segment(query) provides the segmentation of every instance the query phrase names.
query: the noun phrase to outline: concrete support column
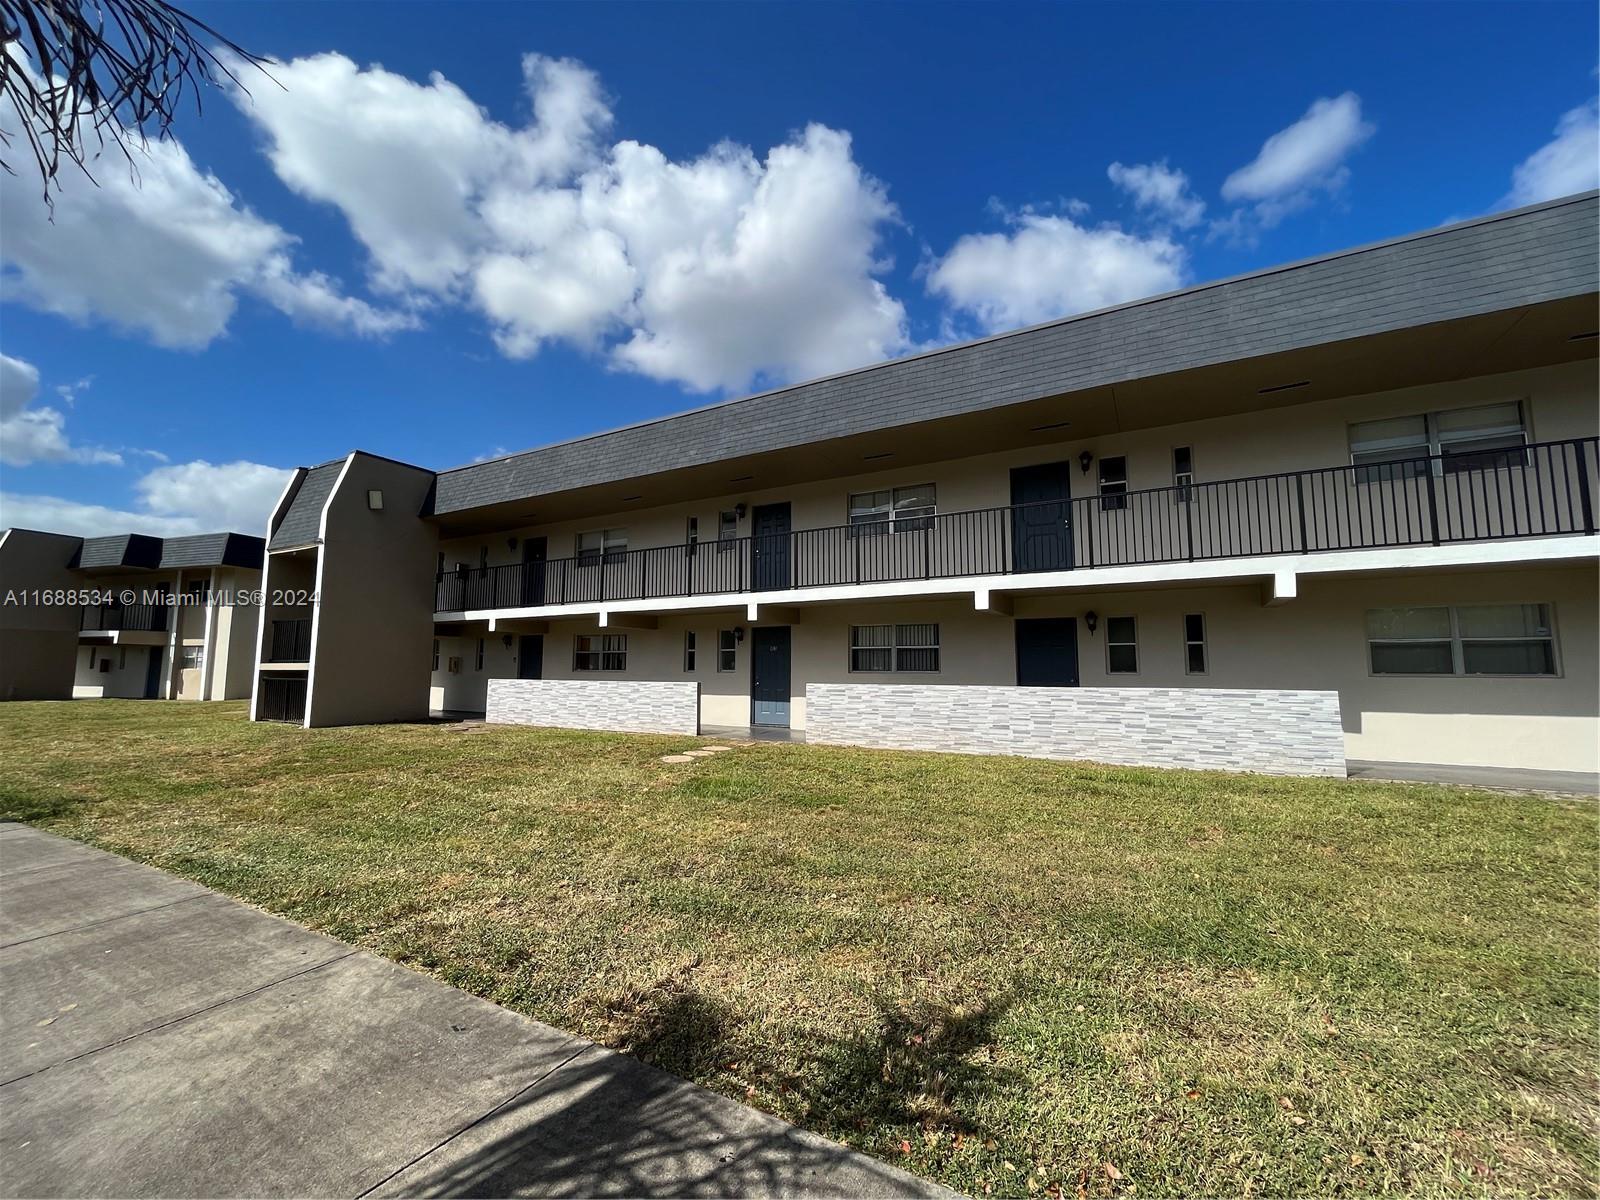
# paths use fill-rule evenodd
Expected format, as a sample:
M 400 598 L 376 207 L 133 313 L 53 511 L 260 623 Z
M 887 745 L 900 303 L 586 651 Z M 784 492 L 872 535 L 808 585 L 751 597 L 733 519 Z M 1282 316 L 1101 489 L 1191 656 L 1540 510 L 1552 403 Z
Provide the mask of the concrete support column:
M 217 627 L 217 570 L 213 567 L 209 574 L 204 624 L 200 700 L 205 701 L 211 700 L 214 694 L 215 654 Z

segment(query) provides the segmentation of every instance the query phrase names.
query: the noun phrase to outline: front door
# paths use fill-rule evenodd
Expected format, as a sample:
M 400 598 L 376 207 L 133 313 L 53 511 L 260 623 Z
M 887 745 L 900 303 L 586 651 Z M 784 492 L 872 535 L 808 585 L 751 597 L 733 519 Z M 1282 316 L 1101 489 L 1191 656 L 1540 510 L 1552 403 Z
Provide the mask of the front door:
M 1017 682 L 1019 686 L 1046 687 L 1078 686 L 1079 680 L 1075 618 L 1044 618 L 1040 619 L 1016 619 L 1015 624 Z
M 752 632 L 752 725 L 788 727 L 790 723 L 790 628 L 786 626 L 756 627 Z
M 752 544 L 753 561 L 752 576 L 752 590 L 759 591 L 785 590 L 791 587 L 790 556 L 790 533 L 791 507 L 788 502 L 756 506 L 753 511 Z
M 1012 509 L 1013 570 L 1020 573 L 1071 569 L 1073 565 L 1070 490 L 1070 463 L 1059 462 L 1012 469 L 1011 474 L 1011 499 Z
M 547 541 L 543 536 L 534 538 L 526 538 L 523 542 L 523 563 L 520 604 L 524 606 L 537 606 L 545 603 L 545 592 Z
M 535 680 L 542 679 L 543 635 L 522 635 L 519 640 L 518 659 L 518 678 Z
M 148 699 L 158 699 L 160 694 L 161 669 L 164 656 L 164 652 L 161 646 L 150 646 L 149 651 L 149 657 L 144 685 L 143 698 Z

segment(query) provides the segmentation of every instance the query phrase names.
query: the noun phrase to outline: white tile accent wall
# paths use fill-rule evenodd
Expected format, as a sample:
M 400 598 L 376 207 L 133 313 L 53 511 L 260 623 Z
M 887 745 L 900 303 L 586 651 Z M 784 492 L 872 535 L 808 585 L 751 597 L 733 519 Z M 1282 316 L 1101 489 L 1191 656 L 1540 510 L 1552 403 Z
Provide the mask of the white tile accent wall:
M 651 682 L 647 681 L 490 679 L 487 687 L 486 718 L 487 722 L 551 727 L 699 735 L 699 685 L 695 682 Z
M 1147 688 L 1027 688 L 999 686 L 807 684 L 807 742 L 1095 761 L 1108 764 L 1229 770 L 1289 775 L 1346 776 L 1345 751 L 1338 694 L 1332 691 Z

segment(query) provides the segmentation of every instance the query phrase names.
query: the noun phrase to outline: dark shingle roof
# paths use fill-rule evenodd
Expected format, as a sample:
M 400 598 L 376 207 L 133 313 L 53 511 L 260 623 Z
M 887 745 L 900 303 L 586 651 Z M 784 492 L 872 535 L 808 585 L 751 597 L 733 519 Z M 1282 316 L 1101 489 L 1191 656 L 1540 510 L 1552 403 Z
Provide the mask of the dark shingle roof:
M 440 473 L 431 513 L 441 514 L 1001 406 L 1121 382 L 1595 292 L 1596 192 L 1570 198 L 1195 288 L 720 404 L 631 427 Z
M 288 510 L 271 539 L 268 548 L 276 550 L 314 543 L 319 535 L 322 510 L 336 483 L 345 460 L 341 459 L 312 468 L 305 474 L 290 502 Z
M 124 534 L 111 536 L 85 538 L 75 564 L 79 569 L 111 568 L 115 567 L 156 568 L 161 564 L 162 539 L 153 535 Z
M 171 569 L 193 567 L 235 566 L 259 569 L 263 563 L 265 545 L 264 538 L 233 532 L 220 532 L 163 539 L 152 535 L 128 534 L 82 539 L 81 545 L 71 565 L 79 570 L 134 569 Z
M 159 565 L 164 568 L 219 566 L 235 566 L 259 569 L 264 559 L 265 540 L 260 537 L 229 532 L 223 532 L 164 539 Z

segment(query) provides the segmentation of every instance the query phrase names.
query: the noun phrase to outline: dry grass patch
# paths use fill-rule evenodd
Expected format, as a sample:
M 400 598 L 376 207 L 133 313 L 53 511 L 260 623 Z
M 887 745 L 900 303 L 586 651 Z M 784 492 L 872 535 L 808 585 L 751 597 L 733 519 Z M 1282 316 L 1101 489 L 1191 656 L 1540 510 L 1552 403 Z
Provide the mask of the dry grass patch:
M 239 705 L 100 703 L 0 706 L 0 813 L 161 866 L 419 968 L 480 995 L 618 1048 L 974 1194 L 1016 1195 L 1409 1193 L 1422 1195 L 1590 1194 L 1596 1190 L 1596 827 L 1592 805 L 1438 787 L 1280 779 L 770 744 L 664 765 L 685 739 L 428 725 L 311 731 L 247 723 Z

